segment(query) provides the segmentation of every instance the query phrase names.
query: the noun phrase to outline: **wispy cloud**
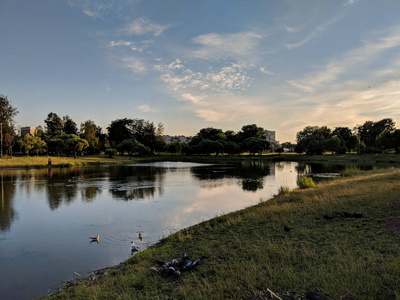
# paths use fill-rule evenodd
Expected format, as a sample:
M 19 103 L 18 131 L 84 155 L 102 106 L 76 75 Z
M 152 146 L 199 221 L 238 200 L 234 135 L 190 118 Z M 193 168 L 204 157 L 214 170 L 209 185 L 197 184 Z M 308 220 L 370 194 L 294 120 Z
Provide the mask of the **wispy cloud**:
M 195 44 L 200 45 L 200 49 L 193 51 L 192 56 L 203 59 L 210 60 L 216 60 L 229 58 L 241 61 L 255 61 L 258 57 L 256 50 L 262 37 L 262 36 L 253 32 L 238 32 L 240 33 L 226 34 L 222 34 L 212 33 L 195 37 L 192 41 Z
M 331 26 L 340 20 L 343 16 L 343 14 L 339 14 L 339 15 L 332 18 L 326 21 L 322 24 L 314 28 L 309 34 L 299 41 L 295 43 L 286 44 L 285 47 L 290 50 L 303 46 L 320 35 L 324 32 Z
M 139 59 L 135 57 L 123 57 L 122 60 L 124 67 L 129 69 L 133 72 L 137 74 L 141 74 L 146 72 L 147 70 L 146 65 Z
M 146 35 L 159 36 L 166 30 L 172 26 L 170 25 L 161 25 L 151 21 L 145 18 L 141 18 L 135 20 L 122 29 L 120 31 L 128 35 Z
M 264 74 L 271 75 L 275 74 L 273 72 L 268 70 L 264 67 L 260 67 L 260 72 Z
M 157 112 L 158 110 L 154 108 L 150 107 L 150 105 L 146 104 L 142 104 L 144 105 L 137 106 L 136 108 L 141 111 L 144 112 Z
M 202 103 L 203 96 L 193 95 L 189 93 L 183 93 L 185 94 L 181 94 L 179 98 L 181 100 L 188 101 L 194 104 L 199 105 Z
M 101 17 L 106 14 L 107 14 L 110 9 L 114 6 L 115 2 L 116 1 L 102 1 L 80 0 L 67 0 L 68 5 L 81 7 L 82 10 L 84 14 L 92 18 L 96 18 Z
M 219 69 L 218 71 L 204 73 L 193 71 L 185 66 L 185 64 L 180 60 L 178 59 L 171 63 L 166 65 L 158 65 L 154 67 L 163 74 L 161 77 L 164 82 L 169 84 L 172 90 L 183 90 L 187 88 L 193 88 L 201 90 L 223 91 L 234 90 L 246 90 L 251 84 L 252 78 L 248 75 L 248 71 L 255 67 L 252 65 L 248 65 L 241 63 L 232 63 Z
M 345 6 L 351 5 L 358 1 L 359 0 L 348 0 L 342 5 Z
M 373 41 L 369 41 L 363 42 L 362 46 L 351 50 L 346 53 L 341 57 L 332 59 L 322 68 L 318 71 L 304 76 L 295 80 L 289 80 L 288 83 L 295 87 L 307 92 L 313 92 L 317 88 L 325 84 L 333 82 L 339 78 L 343 74 L 347 73 L 355 68 L 359 66 L 363 67 L 367 64 L 371 64 L 374 60 L 377 57 L 386 51 L 393 48 L 400 47 L 400 27 L 394 27 L 384 33 L 380 33 L 378 38 Z

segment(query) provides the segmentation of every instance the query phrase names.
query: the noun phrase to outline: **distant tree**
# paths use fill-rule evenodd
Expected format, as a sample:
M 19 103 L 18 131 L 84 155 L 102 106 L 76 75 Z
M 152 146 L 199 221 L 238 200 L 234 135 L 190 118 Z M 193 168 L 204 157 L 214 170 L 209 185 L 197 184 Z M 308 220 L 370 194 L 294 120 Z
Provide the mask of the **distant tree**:
M 276 149 L 276 152 L 280 155 L 282 155 L 280 154 L 284 152 L 284 148 L 282 147 L 278 147 L 280 148 Z
M 249 138 L 266 139 L 265 132 L 265 131 L 262 127 L 258 127 L 256 124 L 253 124 L 249 125 L 244 125 L 241 130 L 241 131 L 238 132 L 238 137 L 241 142 Z
M 305 150 L 302 145 L 296 145 L 294 149 L 297 154 L 300 154 L 304 153 Z
M 326 143 L 326 150 L 332 152 L 332 154 L 337 153 L 340 148 L 342 144 L 342 140 L 337 136 L 333 136 L 327 140 Z
M 4 147 L 5 147 L 7 151 L 8 155 L 12 156 L 13 152 L 13 147 L 15 144 L 16 140 L 17 140 L 15 135 L 13 135 L 8 132 L 6 132 L 3 136 L 3 141 L 4 139 L 3 146 Z
M 66 134 L 71 134 L 78 135 L 78 131 L 77 124 L 67 115 L 63 117 L 63 132 Z
M 348 146 L 349 141 L 351 140 L 354 135 L 350 128 L 346 127 L 336 127 L 332 132 L 331 136 L 336 136 L 340 139 L 341 143 L 340 147 L 345 147 L 349 148 Z
M 205 154 L 209 155 L 212 153 L 216 153 L 218 156 L 218 154 L 223 152 L 224 148 L 224 147 L 220 142 L 206 139 L 203 139 L 196 147 L 196 151 L 201 154 Z
M 41 138 L 37 136 L 33 136 L 33 146 L 32 150 L 38 155 L 45 152 L 47 146 L 46 142 L 41 139 Z
M 44 121 L 45 123 L 46 135 L 48 140 L 57 135 L 61 135 L 63 132 L 64 128 L 64 124 L 62 120 L 56 113 L 50 112 L 47 117 Z
M 260 138 L 251 137 L 243 141 L 242 145 L 244 150 L 249 152 L 253 155 L 255 155 L 255 153 L 261 154 L 262 152 L 263 151 L 268 150 L 270 146 L 269 142 L 264 139 Z
M 76 135 L 72 134 L 68 134 L 70 135 L 65 135 L 62 137 L 66 137 L 65 140 L 65 145 L 69 153 L 73 154 L 75 158 L 83 152 L 89 146 L 88 142 L 84 139 L 81 138 Z
M 206 139 L 215 141 L 218 140 L 226 140 L 226 136 L 221 129 L 211 128 L 213 127 L 207 127 L 209 128 L 204 128 L 200 130 L 198 134 L 196 136 L 202 139 Z
M 306 126 L 303 130 L 298 132 L 296 136 L 297 144 L 305 150 L 307 154 L 321 154 L 325 151 L 326 147 L 327 140 L 331 137 L 331 131 L 328 127 L 324 126 L 321 127 L 317 126 Z
M 238 138 L 238 137 L 236 132 L 231 130 L 227 130 L 229 131 L 225 131 L 224 133 L 227 141 L 233 142 L 237 142 Z
M 292 149 L 294 149 L 296 146 L 297 145 L 290 142 L 285 142 L 281 144 L 282 149 L 283 148 Z
M 111 146 L 114 146 L 121 143 L 123 140 L 132 138 L 132 135 L 128 126 L 133 121 L 130 119 L 125 118 L 123 119 L 118 119 L 114 121 L 113 120 L 108 128 L 107 126 L 108 134 Z
M 21 143 L 22 148 L 23 148 L 26 155 L 27 156 L 29 156 L 30 151 L 33 149 L 34 145 L 34 137 L 32 135 L 28 134 L 22 138 Z
M 379 122 L 367 121 L 362 125 L 358 125 L 356 128 L 357 135 L 359 136 L 360 140 L 360 141 L 364 142 L 367 147 L 376 147 L 376 140 L 379 135 L 386 129 L 390 132 L 393 132 L 395 129 L 395 123 L 391 118 L 388 118 L 380 120 Z
M 376 139 L 376 146 L 382 150 L 384 152 L 385 152 L 389 149 L 393 149 L 395 148 L 394 137 L 392 133 L 387 129 L 385 129 L 380 133 Z
M 105 153 L 109 158 L 113 158 L 113 156 L 114 156 L 119 152 L 115 149 L 111 148 L 107 148 L 106 150 L 105 148 Z
M 12 153 L 12 146 L 15 144 L 11 143 L 11 144 L 4 140 L 7 136 L 8 142 L 10 142 L 11 136 L 14 141 L 16 136 L 15 131 L 14 118 L 18 113 L 17 109 L 13 107 L 8 99 L 6 95 L 0 95 L 0 121 L 2 129 L 3 137 L 3 147 L 4 147 L 8 148 L 9 152 L 11 151 Z
M 88 120 L 82 123 L 81 122 L 80 133 L 81 131 L 80 137 L 84 139 L 88 142 L 88 146 L 87 151 L 90 154 L 95 154 L 100 153 L 100 147 L 101 149 L 100 140 L 101 130 L 99 134 L 99 132 L 98 128 L 94 122 L 90 120 Z
M 162 152 L 164 149 L 166 145 L 166 142 L 164 137 L 163 136 L 164 130 L 164 126 L 162 123 L 158 123 L 155 136 L 155 145 L 154 147 L 156 152 Z
M 228 141 L 230 142 L 226 142 L 224 146 L 224 151 L 229 154 L 239 154 L 241 149 L 239 144 L 236 143 L 232 141 Z

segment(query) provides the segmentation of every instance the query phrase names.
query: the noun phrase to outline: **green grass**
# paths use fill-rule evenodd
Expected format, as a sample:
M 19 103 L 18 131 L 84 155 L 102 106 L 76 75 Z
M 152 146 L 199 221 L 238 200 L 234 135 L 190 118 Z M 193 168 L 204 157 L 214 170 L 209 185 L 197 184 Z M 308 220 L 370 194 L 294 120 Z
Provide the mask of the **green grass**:
M 317 185 L 315 183 L 312 177 L 303 176 L 299 178 L 297 182 L 300 189 L 313 188 Z
M 103 155 L 94 155 L 92 156 L 87 156 L 75 158 L 71 157 L 56 157 L 52 156 L 52 165 L 55 167 L 64 167 L 82 165 L 99 164 L 101 163 L 118 164 L 130 162 L 129 157 L 125 156 L 117 156 L 111 159 Z M 10 157 L 4 156 L 0 161 L 0 168 L 16 168 L 20 167 L 29 168 L 34 168 L 47 167 L 48 161 L 49 156 L 16 156 Z
M 218 217 L 178 232 L 160 241 L 157 245 L 139 253 L 126 262 L 126 268 L 96 281 L 84 281 L 73 288 L 53 295 L 49 299 L 250 299 L 256 296 L 267 297 L 269 289 L 280 295 L 302 295 L 306 291 L 320 290 L 338 299 L 345 295 L 354 299 L 400 299 L 400 232 L 395 230 L 394 222 L 400 222 L 400 169 L 367 171 L 358 176 L 338 179 L 321 183 L 314 189 L 297 190 L 279 195 L 272 199 L 246 209 Z M 169 260 L 180 257 L 184 252 L 195 258 L 202 257 L 202 264 L 193 271 L 184 273 L 178 278 L 163 277 L 150 270 L 151 266 L 156 265 L 155 260 Z M 289 232 L 284 230 L 285 226 L 292 228 Z

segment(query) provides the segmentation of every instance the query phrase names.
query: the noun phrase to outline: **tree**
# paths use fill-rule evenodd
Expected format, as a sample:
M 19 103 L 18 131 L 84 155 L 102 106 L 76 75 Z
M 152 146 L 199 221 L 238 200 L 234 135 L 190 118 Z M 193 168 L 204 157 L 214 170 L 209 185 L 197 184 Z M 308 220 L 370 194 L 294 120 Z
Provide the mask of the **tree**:
M 91 154 L 96 154 L 100 152 L 100 140 L 98 128 L 93 121 L 89 120 L 88 120 L 82 123 L 81 124 L 80 133 L 81 131 L 80 137 L 84 139 L 88 142 L 88 145 L 87 152 Z
M 13 107 L 7 97 L 8 96 L 0 95 L 0 121 L 2 129 L 3 139 L 3 143 L 3 147 L 7 147 L 12 153 L 12 149 L 13 144 L 11 141 L 11 139 L 14 140 L 16 135 L 15 133 L 14 118 L 18 113 L 17 109 Z M 1 149 L 1 153 L 3 153 L 3 149 Z M 7 141 L 4 140 L 6 138 L 9 140 Z M 12 143 L 6 143 L 10 141 Z
M 63 132 L 66 134 L 71 134 L 78 135 L 78 131 L 77 124 L 67 115 L 63 117 L 63 123 L 64 127 L 63 128 Z
M 121 143 L 123 140 L 132 138 L 131 133 L 128 127 L 128 126 L 132 121 L 132 120 L 125 118 L 123 119 L 118 119 L 114 121 L 112 121 L 109 127 L 107 127 L 110 142 L 111 146 L 114 146 Z
M 70 135 L 63 135 L 66 136 L 65 143 L 66 148 L 67 148 L 74 156 L 75 159 L 79 153 L 80 154 L 89 146 L 88 142 L 84 139 L 81 138 L 76 135 L 72 134 L 68 134 Z
M 386 150 L 395 148 L 394 137 L 391 132 L 387 129 L 386 129 L 382 131 L 376 139 L 376 146 L 381 149 L 382 149 L 383 152 L 386 152 Z
M 321 154 L 325 151 L 326 145 L 327 140 L 331 137 L 331 131 L 328 127 L 324 126 L 321 127 L 317 126 L 306 126 L 303 130 L 298 132 L 296 136 L 297 144 L 303 148 L 308 154 Z
M 47 145 L 40 137 L 36 136 L 34 136 L 33 139 L 33 145 L 32 150 L 37 154 L 35 155 L 39 155 L 39 153 L 43 153 L 45 150 L 47 146 Z
M 238 134 L 239 140 L 243 142 L 245 140 L 249 138 L 266 139 L 265 132 L 265 130 L 261 127 L 259 127 L 255 124 L 251 124 L 253 125 L 244 125 L 241 130 Z
M 198 134 L 196 136 L 202 139 L 206 139 L 215 141 L 220 140 L 226 140 L 226 136 L 221 129 L 217 129 L 210 127 L 206 128 L 204 128 L 200 130 Z
M 21 141 L 21 145 L 23 148 L 26 155 L 27 157 L 32 149 L 33 149 L 34 145 L 34 137 L 29 134 L 28 134 L 23 137 Z
M 251 137 L 243 141 L 242 146 L 243 144 L 243 149 L 250 152 L 253 155 L 255 155 L 255 153 L 261 154 L 262 151 L 267 150 L 269 149 L 270 145 L 270 143 L 264 139 L 260 138 Z
M 333 136 L 327 140 L 326 145 L 326 150 L 330 151 L 333 153 L 331 154 L 337 153 L 340 148 L 342 144 L 342 140 L 337 136 Z
M 376 139 L 386 128 L 389 132 L 393 132 L 395 129 L 395 122 L 390 118 L 386 118 L 376 122 L 371 121 L 367 121 L 362 125 L 358 125 L 356 128 L 357 133 L 360 139 L 360 141 L 364 142 L 367 147 L 376 147 Z
M 57 135 L 61 135 L 63 132 L 64 128 L 64 124 L 61 118 L 56 114 L 52 112 L 50 112 L 47 117 L 44 121 L 46 125 L 45 126 L 46 131 L 47 139 L 51 139 L 53 137 Z

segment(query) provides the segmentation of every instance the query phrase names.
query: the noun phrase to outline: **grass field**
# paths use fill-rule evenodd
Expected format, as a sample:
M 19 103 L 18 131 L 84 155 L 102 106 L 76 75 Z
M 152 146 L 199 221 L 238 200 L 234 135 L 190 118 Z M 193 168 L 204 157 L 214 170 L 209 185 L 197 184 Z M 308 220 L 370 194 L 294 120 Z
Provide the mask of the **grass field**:
M 315 188 L 287 191 L 270 200 L 240 211 L 221 216 L 183 230 L 164 239 L 157 245 L 137 254 L 125 263 L 122 270 L 110 269 L 107 276 L 93 281 L 87 280 L 50 297 L 50 299 L 272 299 L 269 290 L 281 296 L 290 295 L 296 299 L 304 296 L 306 292 L 319 291 L 336 299 L 400 299 L 400 169 L 387 169 L 371 171 L 319 184 Z M 184 252 L 194 259 L 201 258 L 203 263 L 194 270 L 185 272 L 179 277 L 162 276 L 151 270 L 150 266 L 157 266 L 156 260 L 163 261 L 181 257 Z

